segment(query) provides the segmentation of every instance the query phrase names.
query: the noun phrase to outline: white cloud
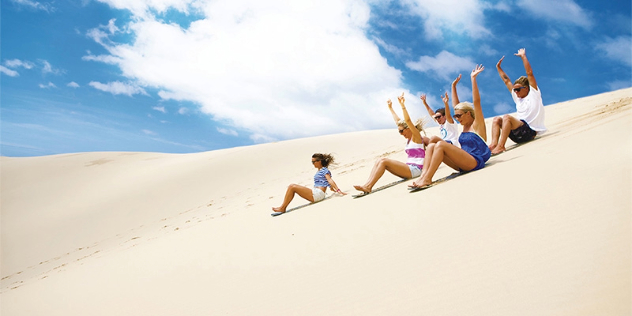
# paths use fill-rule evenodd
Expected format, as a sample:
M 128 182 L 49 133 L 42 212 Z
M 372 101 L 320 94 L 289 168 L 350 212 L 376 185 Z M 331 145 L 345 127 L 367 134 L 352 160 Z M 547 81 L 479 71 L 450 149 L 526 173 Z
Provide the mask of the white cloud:
M 178 114 L 184 115 L 189 113 L 189 109 L 182 107 L 178 110 Z
M 116 65 L 122 61 L 121 59 L 110 55 L 98 55 L 100 56 L 92 55 L 89 51 L 87 56 L 82 56 L 82 60 L 86 61 L 90 61 L 103 62 L 103 63 Z
M 150 130 L 143 129 L 142 132 L 147 135 L 156 136 L 157 134 L 157 133 Z
M 19 76 L 19 73 L 16 71 L 10 69 L 4 66 L 0 65 L 0 73 L 2 73 L 11 77 L 14 77 Z
M 572 0 L 557 0 L 553 1 L 549 0 L 519 0 L 515 3 L 522 9 L 528 11 L 527 13 L 539 18 L 547 20 L 565 23 L 569 23 L 586 29 L 590 29 L 594 23 L 588 12 L 587 12 Z
M 110 19 L 108 23 L 109 24 L 104 27 L 109 31 L 110 34 L 114 34 L 118 32 L 119 30 L 119 29 L 115 24 L 116 19 Z
M 628 36 L 620 36 L 614 39 L 612 38 L 606 37 L 604 41 L 596 44 L 595 47 L 600 52 L 604 53 L 607 58 L 620 62 L 628 66 L 632 66 L 632 37 Z
M 222 128 L 218 127 L 217 126 L 217 131 L 223 134 L 233 136 L 238 136 L 238 134 L 235 130 Z
M 481 0 L 402 0 L 402 4 L 406 6 L 412 14 L 420 16 L 424 21 L 424 26 L 425 36 L 430 39 L 440 39 L 444 37 L 446 31 L 469 36 L 473 38 L 479 38 L 492 34 L 484 25 L 485 17 L 484 10 L 506 10 L 505 6 L 495 6 Z
M 511 12 L 511 8 L 507 3 L 503 2 L 499 2 L 490 6 L 495 10 L 503 12 Z
M 56 9 L 49 4 L 42 4 L 36 1 L 28 0 L 11 0 L 13 3 L 31 8 L 31 9 L 40 10 L 48 12 L 52 12 Z
M 504 114 L 512 112 L 515 112 L 516 110 L 515 106 L 513 106 L 505 102 L 501 102 L 494 105 L 493 109 L 496 114 Z
M 159 107 L 157 106 L 155 107 L 152 108 L 152 109 L 160 112 L 165 113 L 167 112 L 164 106 Z
M 203 19 L 193 22 L 187 30 L 178 25 L 162 23 L 147 13 L 149 8 L 159 11 L 164 9 L 165 3 L 175 3 L 183 10 L 179 1 L 164 2 L 157 6 L 155 1 L 104 1 L 114 7 L 127 9 L 138 15 L 123 29 L 130 30 L 134 43 L 114 43 L 103 37 L 94 38 L 109 52 L 109 61 L 116 62 L 124 76 L 141 86 L 158 88 L 160 98 L 195 102 L 201 106 L 201 112 L 211 115 L 214 119 L 248 132 L 253 140 L 280 139 L 388 126 L 389 116 L 383 102 L 401 92 L 401 72 L 391 67 L 379 53 L 378 45 L 366 37 L 370 7 L 359 0 L 326 0 L 316 5 L 312 2 L 279 0 L 261 1 L 256 0 L 197 2 Z
M 5 66 L 12 68 L 16 68 L 21 67 L 26 69 L 30 69 L 34 67 L 34 65 L 32 62 L 26 61 L 22 61 L 18 59 L 13 59 L 11 60 L 7 60 L 4 62 Z
M 89 85 L 99 90 L 111 93 L 115 95 L 123 94 L 126 95 L 131 96 L 135 94 L 140 94 L 147 95 L 144 89 L 134 84 L 128 84 L 117 81 L 104 84 L 105 83 L 95 82 L 93 81 L 89 83 Z
M 75 88 L 79 88 L 80 86 L 80 85 L 73 81 L 73 82 L 68 83 L 67 86 L 70 87 Z
M 618 80 L 620 81 L 616 81 L 608 82 L 607 85 L 610 91 L 613 91 L 622 89 L 632 87 L 632 81 L 628 80 Z
M 43 66 L 42 67 L 42 73 L 45 74 L 51 73 L 52 74 L 58 75 L 64 72 L 63 70 L 55 68 L 47 61 L 45 60 L 40 60 Z
M 39 87 L 43 89 L 54 88 L 56 88 L 56 85 L 51 82 L 48 82 L 48 84 L 39 84 Z
M 147 0 L 143 1 L 137 0 L 133 1 L 125 0 L 97 0 L 100 2 L 106 3 L 115 8 L 129 11 L 138 17 L 147 18 L 151 17 L 151 11 L 154 11 L 158 13 L 163 13 L 170 9 L 174 9 L 181 12 L 188 13 L 189 11 L 189 5 L 197 1 L 187 0 Z
M 484 44 L 479 47 L 479 51 L 483 54 L 489 56 L 495 56 L 499 55 L 499 53 L 498 51 L 487 44 Z
M 444 80 L 451 80 L 460 73 L 470 74 L 468 73 L 477 65 L 469 58 L 458 56 L 446 51 L 442 51 L 434 57 L 428 56 L 421 56 L 417 62 L 410 61 L 405 64 L 410 69 L 422 72 L 428 72 Z
M 398 47 L 394 45 L 389 44 L 383 41 L 382 39 L 376 37 L 372 40 L 386 51 L 396 56 L 401 56 L 410 55 L 407 51 Z

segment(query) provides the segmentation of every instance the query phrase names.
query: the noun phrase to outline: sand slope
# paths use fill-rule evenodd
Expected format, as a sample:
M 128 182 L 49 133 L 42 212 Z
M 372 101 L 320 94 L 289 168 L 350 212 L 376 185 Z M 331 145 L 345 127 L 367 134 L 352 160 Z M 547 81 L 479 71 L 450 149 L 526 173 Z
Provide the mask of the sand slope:
M 353 193 L 352 184 L 363 184 L 375 160 L 381 156 L 404 160 L 403 139 L 394 129 L 333 135 L 187 155 L 147 153 L 87 153 L 27 158 L 1 158 L 1 222 L 2 252 L 1 315 L 369 315 L 632 315 L 631 256 L 632 88 L 547 106 L 546 121 L 550 131 L 537 140 L 491 158 L 486 168 L 417 193 L 407 193 L 406 183 L 362 198 L 338 197 L 274 218 L 270 216 L 270 207 L 279 205 L 288 183 L 311 185 L 314 171 L 309 159 L 314 152 L 334 152 L 339 163 L 332 171 L 336 182 L 348 193 Z M 452 170 L 442 165 L 435 178 L 450 174 Z M 377 185 L 398 179 L 386 174 Z M 306 203 L 297 197 L 290 206 Z

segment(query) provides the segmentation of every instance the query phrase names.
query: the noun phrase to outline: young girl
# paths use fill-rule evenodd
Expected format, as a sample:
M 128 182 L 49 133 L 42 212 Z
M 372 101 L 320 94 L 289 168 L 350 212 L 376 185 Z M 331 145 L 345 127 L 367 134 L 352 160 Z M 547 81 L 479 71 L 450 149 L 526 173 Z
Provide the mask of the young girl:
M 423 129 L 423 120 L 418 120 L 414 125 L 406 109 L 405 104 L 404 94 L 398 97 L 404 116 L 404 121 L 399 118 L 392 108 L 392 103 L 389 99 L 387 103 L 400 134 L 407 139 L 405 150 L 408 156 L 406 163 L 391 159 L 386 158 L 382 158 L 376 161 L 369 178 L 364 185 L 354 185 L 355 189 L 363 192 L 370 193 L 374 185 L 386 171 L 402 178 L 408 179 L 418 177 L 421 173 L 423 167 L 425 154 L 425 145 L 429 140 L 420 134 Z
M 333 155 L 327 154 L 316 153 L 312 155 L 312 163 L 317 170 L 318 170 L 314 177 L 314 187 L 310 188 L 295 184 L 291 184 L 287 189 L 283 203 L 280 207 L 273 207 L 274 215 L 286 212 L 286 209 L 294 197 L 295 193 L 307 200 L 311 202 L 318 202 L 326 198 L 326 190 L 328 187 L 332 190 L 343 195 L 347 194 L 341 191 L 331 177 L 331 172 L 326 168 L 335 161 Z

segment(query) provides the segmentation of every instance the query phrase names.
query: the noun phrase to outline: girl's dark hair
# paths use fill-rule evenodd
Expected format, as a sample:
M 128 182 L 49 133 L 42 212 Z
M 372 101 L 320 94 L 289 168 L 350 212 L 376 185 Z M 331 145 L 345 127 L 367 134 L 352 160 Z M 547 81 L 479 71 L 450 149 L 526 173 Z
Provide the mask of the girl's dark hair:
M 445 116 L 445 108 L 440 108 L 436 110 L 435 112 L 436 113 L 434 114 L 439 113 L 443 116 Z
M 329 165 L 334 163 L 334 157 L 330 154 L 328 154 L 316 153 L 312 155 L 312 158 L 318 159 L 322 163 L 320 164 L 324 167 L 330 166 Z

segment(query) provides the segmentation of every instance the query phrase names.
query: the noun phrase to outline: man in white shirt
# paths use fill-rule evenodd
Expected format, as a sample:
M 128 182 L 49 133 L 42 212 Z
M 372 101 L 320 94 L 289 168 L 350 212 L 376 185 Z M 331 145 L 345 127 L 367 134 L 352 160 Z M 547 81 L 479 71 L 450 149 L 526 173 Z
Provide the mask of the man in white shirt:
M 492 134 L 491 143 L 489 147 L 493 155 L 506 151 L 505 144 L 508 137 L 517 144 L 527 142 L 534 139 L 537 134 L 541 134 L 545 132 L 546 128 L 544 124 L 544 108 L 541 96 L 541 92 L 538 87 L 529 62 L 526 56 L 526 52 L 523 47 L 515 55 L 522 59 L 527 76 L 523 76 L 516 80 L 513 84 L 501 67 L 504 56 L 499 60 L 496 66 L 499 74 L 501 78 L 510 92 L 517 108 L 517 118 L 507 114 L 502 117 L 495 117 L 492 124 Z
M 458 128 L 453 119 L 450 112 L 450 108 L 448 103 L 449 99 L 447 92 L 442 97 L 444 104 L 444 108 L 440 108 L 433 112 L 427 102 L 425 94 L 421 95 L 420 97 L 429 114 L 439 125 L 441 136 L 441 138 L 434 136 L 431 137 L 429 143 L 435 143 L 441 140 L 443 140 L 455 146 L 460 147 L 458 140 L 459 134 Z

